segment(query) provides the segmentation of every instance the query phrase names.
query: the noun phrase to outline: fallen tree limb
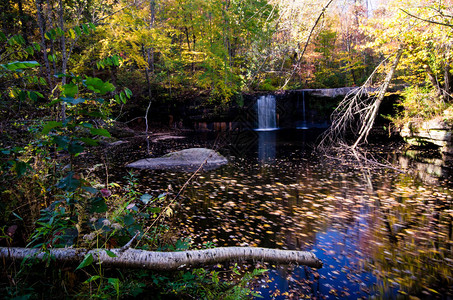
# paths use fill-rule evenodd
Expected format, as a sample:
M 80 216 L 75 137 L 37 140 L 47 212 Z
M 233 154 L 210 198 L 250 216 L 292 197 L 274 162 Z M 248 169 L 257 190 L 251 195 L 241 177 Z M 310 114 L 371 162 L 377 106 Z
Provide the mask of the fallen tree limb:
M 304 265 L 315 268 L 322 268 L 322 261 L 316 257 L 313 253 L 307 251 L 283 250 L 249 247 L 224 247 L 202 250 L 196 250 L 177 252 L 155 252 L 129 248 L 122 251 L 120 248 L 108 250 L 114 253 L 117 257 L 110 257 L 104 249 L 93 249 L 93 250 L 70 248 L 63 248 L 51 249 L 47 252 L 34 248 L 0 247 L 0 258 L 11 260 L 21 260 L 25 258 L 34 258 L 40 260 L 47 259 L 49 254 L 58 262 L 80 263 L 87 255 L 91 254 L 95 262 L 102 262 L 103 265 L 116 267 L 131 268 L 145 268 L 155 270 L 175 270 L 182 267 L 191 267 L 199 265 L 206 265 L 237 260 L 252 260 L 269 262 L 281 264 L 288 264 L 290 263 Z
M 332 125 L 325 131 L 317 148 L 325 153 L 332 149 L 338 148 L 342 149 L 347 148 L 352 150 L 357 148 L 364 141 L 366 142 L 369 133 L 373 126 L 381 104 L 382 103 L 403 52 L 404 45 L 400 43 L 399 47 L 395 54 L 395 58 L 388 73 L 383 81 L 378 88 L 372 89 L 372 83 L 380 68 L 387 59 L 384 60 L 379 64 L 361 87 L 351 91 L 345 97 L 338 105 L 331 116 Z M 349 145 L 348 141 L 351 135 L 356 139 L 353 145 Z M 371 95 L 369 92 L 374 90 L 375 95 Z

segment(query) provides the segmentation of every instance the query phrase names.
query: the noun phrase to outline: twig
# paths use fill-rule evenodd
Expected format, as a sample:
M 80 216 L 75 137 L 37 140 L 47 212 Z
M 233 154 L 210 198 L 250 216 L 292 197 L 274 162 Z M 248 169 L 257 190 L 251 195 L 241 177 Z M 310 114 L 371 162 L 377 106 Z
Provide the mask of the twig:
M 120 248 L 119 247 L 118 252 L 122 253 L 123 252 L 128 249 L 129 249 L 135 239 L 136 239 L 140 232 L 137 230 L 135 235 L 134 236 L 130 241 Z
M 425 19 L 418 16 L 412 14 L 408 12 L 401 8 L 399 9 L 408 15 L 422 21 L 438 25 L 450 27 L 453 27 L 453 24 L 443 23 L 435 21 Z
M 144 236 L 150 230 L 163 215 L 168 209 L 179 197 L 189 184 L 196 175 L 201 171 L 203 167 L 207 162 L 209 158 L 214 154 L 212 152 L 200 165 L 196 171 L 189 177 L 184 184 L 179 190 L 178 192 L 172 200 L 165 207 L 152 223 L 151 225 L 147 227 L 143 234 Z M 215 142 L 213 148 L 216 148 L 218 138 Z M 140 241 L 137 241 L 136 247 L 139 245 Z
M 323 7 L 320 14 L 319 15 L 312 27 L 310 31 L 307 39 L 304 46 L 303 50 L 299 56 L 298 60 L 295 67 L 286 80 L 284 84 L 280 89 L 284 89 L 289 82 L 291 80 L 295 73 L 297 68 L 299 68 L 300 63 L 307 48 L 314 31 L 319 22 L 324 15 L 326 10 L 333 1 L 334 0 L 329 0 L 329 2 L 325 5 Z

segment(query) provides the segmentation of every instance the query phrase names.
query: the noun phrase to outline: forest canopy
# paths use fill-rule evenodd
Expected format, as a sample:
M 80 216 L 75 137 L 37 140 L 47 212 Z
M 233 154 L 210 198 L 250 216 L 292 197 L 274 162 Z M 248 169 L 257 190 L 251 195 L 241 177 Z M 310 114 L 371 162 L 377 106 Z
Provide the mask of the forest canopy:
M 411 0 L 383 1 L 368 8 L 369 1 L 327 1 L 323 3 L 311 0 L 297 1 L 257 0 L 161 1 L 157 0 L 139 1 L 2 1 L 1 18 L 1 38 L 2 48 L 0 59 L 2 64 L 18 61 L 35 61 L 40 63 L 39 71 L 34 68 L 26 88 L 40 93 L 31 93 L 32 101 L 38 98 L 51 99 L 55 96 L 57 85 L 66 83 L 66 77 L 56 78 L 56 74 L 69 74 L 98 77 L 122 88 L 128 87 L 138 99 L 154 98 L 169 99 L 200 95 L 221 102 L 227 102 L 234 96 L 243 91 L 312 88 L 328 88 L 361 85 L 383 58 L 394 52 L 399 43 L 404 43 L 404 55 L 399 78 L 404 83 L 419 83 L 425 80 L 446 97 L 451 90 L 451 5 L 446 1 Z M 17 98 L 14 88 L 24 85 L 6 74 L 2 76 L 2 99 Z

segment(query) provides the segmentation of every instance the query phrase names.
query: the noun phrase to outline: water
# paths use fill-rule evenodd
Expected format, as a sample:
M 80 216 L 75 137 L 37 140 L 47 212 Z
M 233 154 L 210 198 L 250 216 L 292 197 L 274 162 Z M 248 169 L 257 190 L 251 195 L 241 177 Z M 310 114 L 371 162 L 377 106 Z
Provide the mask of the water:
M 276 100 L 275 96 L 271 95 L 267 95 L 265 96 L 261 96 L 257 101 L 257 106 L 258 126 L 257 131 L 270 131 L 278 129 L 277 125 L 276 108 Z
M 318 132 L 311 130 L 281 130 L 273 132 L 243 132 L 236 136 L 223 137 L 224 143 L 219 151 L 229 156 L 231 163 L 219 169 L 200 174 L 185 191 L 172 228 L 177 228 L 183 235 L 191 237 L 195 246 L 212 241 L 218 246 L 252 246 L 313 251 L 324 263 L 324 267 L 318 270 L 297 266 L 267 266 L 270 270 L 268 277 L 258 282 L 256 288 L 265 299 L 309 298 L 324 299 L 351 299 L 375 297 L 388 299 L 411 296 L 447 299 L 452 298 L 453 270 L 452 237 L 453 209 L 452 184 L 441 177 L 432 178 L 426 183 L 419 174 L 404 174 L 388 170 L 369 172 L 321 159 L 312 153 L 310 145 L 315 142 Z M 141 171 L 139 176 L 141 191 L 156 195 L 171 185 L 175 194 L 191 174 L 150 171 Z M 408 163 L 398 153 L 373 145 L 374 154 L 396 163 L 396 167 L 408 168 Z M 211 139 L 203 140 L 198 136 L 186 139 L 198 146 L 213 146 Z M 452 171 L 446 165 L 443 173 Z
M 301 92 L 302 96 L 302 122 L 301 126 L 298 126 L 297 129 L 308 129 L 307 125 L 306 116 L 305 98 L 305 92 L 303 91 Z M 299 98 L 298 99 L 299 101 Z

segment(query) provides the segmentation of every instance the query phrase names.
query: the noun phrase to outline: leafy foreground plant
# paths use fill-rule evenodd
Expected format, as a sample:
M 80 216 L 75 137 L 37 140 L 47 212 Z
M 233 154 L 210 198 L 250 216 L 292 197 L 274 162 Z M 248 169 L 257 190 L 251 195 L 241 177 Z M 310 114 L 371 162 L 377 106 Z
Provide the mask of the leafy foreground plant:
M 13 265 L 4 267 L 12 281 L 4 288 L 10 296 L 37 295 L 48 297 L 74 296 L 96 298 L 117 298 L 148 293 L 184 297 L 189 296 L 208 299 L 231 298 L 236 299 L 254 295 L 248 286 L 254 277 L 266 271 L 257 270 L 230 283 L 219 279 L 219 272 L 196 269 L 189 271 L 163 272 L 153 270 L 176 270 L 191 266 L 216 264 L 220 262 L 240 259 L 265 260 L 283 263 L 295 262 L 320 267 L 321 263 L 312 253 L 255 248 L 221 248 L 190 251 L 180 251 L 190 249 L 190 241 L 180 240 L 173 242 L 165 237 L 169 234 L 169 228 L 165 226 L 164 220 L 170 216 L 170 207 L 166 192 L 154 198 L 148 194 L 141 194 L 134 190 L 135 182 L 131 173 L 129 184 L 122 188 L 116 183 L 110 183 L 111 190 L 103 189 L 94 197 L 102 197 L 103 205 L 94 206 L 101 211 L 87 211 L 83 198 L 89 196 L 85 189 L 78 187 L 70 194 L 72 199 L 79 199 L 73 211 L 66 209 L 71 202 L 57 200 L 51 208 L 42 210 L 42 216 L 37 223 L 37 228 L 30 244 L 35 248 L 16 248 L 10 247 L 0 248 L 0 257 L 14 261 L 24 260 L 17 273 Z M 152 252 L 144 249 L 171 249 L 177 252 Z M 137 249 L 130 248 L 137 238 L 141 246 Z M 78 233 L 79 239 L 72 238 L 71 231 Z M 86 248 L 58 248 L 66 245 Z M 129 268 L 141 268 L 139 272 L 131 272 Z M 79 217 L 83 214 L 89 214 L 90 218 L 84 218 Z M 45 269 L 44 275 L 37 271 Z M 40 284 L 32 285 L 36 281 Z
M 1 257 L 25 261 L 17 274 L 12 273 L 16 282 L 25 282 L 35 269 L 44 267 L 50 280 L 57 278 L 66 288 L 64 296 L 84 296 L 104 298 L 130 296 L 149 292 L 182 296 L 189 295 L 207 299 L 230 298 L 239 299 L 253 294 L 248 286 L 254 277 L 266 271 L 259 269 L 243 276 L 234 283 L 228 283 L 219 279 L 219 272 L 196 269 L 189 271 L 165 272 L 142 270 L 146 268 L 157 270 L 177 270 L 185 266 L 214 264 L 224 261 L 240 259 L 265 260 L 283 263 L 294 262 L 320 267 L 320 262 L 311 253 L 257 248 L 244 248 L 236 247 L 186 251 L 191 245 L 186 241 L 176 242 L 173 247 L 177 252 L 156 252 L 130 248 L 138 237 L 144 248 L 148 248 L 166 232 L 164 230 L 156 231 L 145 229 L 141 221 L 160 217 L 143 212 L 157 210 L 164 200 L 163 196 L 150 199 L 148 194 L 142 195 L 129 191 L 118 208 L 102 215 L 107 217 L 90 221 L 93 225 L 91 233 L 85 235 L 83 240 L 86 245 L 93 243 L 99 247 L 95 249 L 65 248 L 53 248 L 62 244 L 43 238 L 47 243 L 37 241 L 38 248 L 0 248 Z M 115 239 L 121 240 L 128 235 L 126 224 L 137 230 L 135 236 L 121 248 L 108 249 L 104 248 Z M 52 224 L 61 222 L 65 210 L 56 210 L 53 220 L 43 224 L 41 232 L 46 231 Z M 48 290 L 41 290 L 41 286 L 34 293 L 55 298 L 55 294 L 46 294 L 46 292 L 60 290 L 56 287 Z M 9 285 L 9 294 L 18 296 L 30 291 L 23 288 L 17 288 L 15 294 L 10 292 L 13 286 Z M 69 291 L 67 280 L 82 281 L 79 285 L 72 283 L 73 288 Z M 110 194 L 107 200 L 112 205 L 116 196 Z M 138 273 L 129 271 L 128 268 L 142 268 Z M 37 235 L 34 240 L 39 240 L 39 236 L 45 237 L 47 235 Z M 167 210 L 160 208 L 160 216 Z M 237 267 L 231 271 L 238 275 Z M 76 269 L 75 264 L 81 261 Z M 68 266 L 62 269 L 61 265 Z
M 173 215 L 173 201 L 169 201 L 165 193 L 156 197 L 135 192 L 133 180 L 123 189 L 117 184 L 96 188 L 92 180 L 77 168 L 76 162 L 88 146 L 97 146 L 99 138 L 110 138 L 109 132 L 100 125 L 109 123 L 108 116 L 111 104 L 123 102 L 132 95 L 127 89 L 115 95 L 115 86 L 98 78 L 61 74 L 55 76 L 65 79 L 60 87 L 60 96 L 51 102 L 51 106 L 60 105 L 64 108 L 61 119 L 46 122 L 36 133 L 36 141 L 47 151 L 45 155 L 54 167 L 46 169 L 44 176 L 54 177 L 56 184 L 49 186 L 42 182 L 44 196 L 49 194 L 49 205 L 40 201 L 41 196 L 37 196 L 38 205 L 44 205 L 34 231 L 28 238 L 28 248 L 11 247 L 11 239 L 5 229 L 6 247 L 0 247 L 0 255 L 3 259 L 2 283 L 0 289 L 7 298 L 46 298 L 77 297 L 105 298 L 135 296 L 156 289 L 162 294 L 172 294 L 183 297 L 188 294 L 207 299 L 222 298 L 240 298 L 253 293 L 245 286 L 256 275 L 262 274 L 265 270 L 257 270 L 239 280 L 235 284 L 220 281 L 218 272 L 199 269 L 160 274 L 155 271 L 143 271 L 139 273 L 127 271 L 131 268 L 147 268 L 155 270 L 176 270 L 190 266 L 215 264 L 220 262 L 240 259 L 263 260 L 285 263 L 292 262 L 320 267 L 321 263 L 313 254 L 306 252 L 277 250 L 258 248 L 222 248 L 177 252 L 159 252 L 147 250 L 166 249 L 187 250 L 190 244 L 185 241 L 176 242 L 168 237 L 169 229 L 164 219 Z M 14 181 L 19 182 L 27 170 L 34 170 L 29 159 L 24 159 L 24 151 L 13 151 L 19 155 L 2 166 L 2 176 L 14 175 Z M 39 64 L 32 63 L 21 68 L 33 68 Z M 133 249 L 132 244 L 136 238 L 139 242 Z M 2 154 L 9 155 L 8 149 L 3 149 Z M 114 189 L 119 190 L 118 194 L 111 193 Z M 21 261 L 20 268 L 15 264 Z M 8 260 L 13 262 L 7 265 Z

